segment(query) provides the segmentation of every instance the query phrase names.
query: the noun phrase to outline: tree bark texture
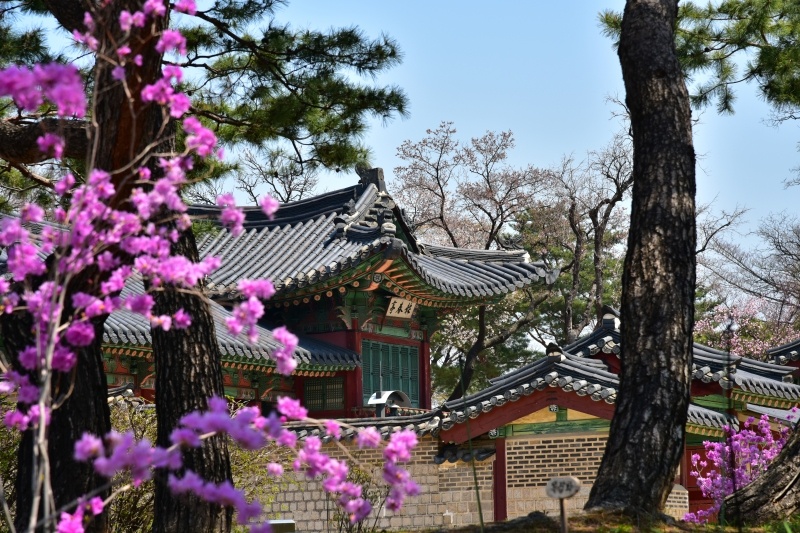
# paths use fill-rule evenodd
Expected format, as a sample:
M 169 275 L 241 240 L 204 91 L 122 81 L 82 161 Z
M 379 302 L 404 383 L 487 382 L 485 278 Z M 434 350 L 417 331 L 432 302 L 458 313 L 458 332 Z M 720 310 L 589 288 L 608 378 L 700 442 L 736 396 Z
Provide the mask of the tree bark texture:
M 765 472 L 761 474 L 752 482 L 726 498 L 724 502 L 726 521 L 740 524 L 744 522 L 756 524 L 784 519 L 796 514 L 800 509 L 800 448 L 800 431 L 795 429 L 779 455 Z
M 208 398 L 212 396 L 224 397 L 220 351 L 216 337 L 215 326 L 208 300 L 201 293 L 191 293 L 172 288 L 154 292 L 156 315 L 167 314 L 172 315 L 181 308 L 190 314 L 192 322 L 189 328 L 165 330 L 153 327 L 152 333 L 156 372 L 155 390 L 157 421 L 157 445 L 170 446 L 170 434 L 182 416 L 192 411 L 206 408 Z M 207 532 L 230 532 L 233 510 L 208 503 L 194 496 L 174 496 L 167 486 L 166 472 L 157 472 L 155 479 L 155 515 L 153 531 L 157 533 L 169 533 L 178 531 Z M 217 436 L 206 441 L 202 447 L 184 452 L 184 466 L 203 478 L 216 483 L 232 479 L 226 437 Z M 197 248 L 192 231 L 183 232 L 178 242 L 173 247 L 173 254 L 181 254 L 195 261 L 199 260 Z
M 629 0 L 625 7 L 619 51 L 633 135 L 634 155 L 634 179 L 630 230 L 623 274 L 620 389 L 604 457 L 585 508 L 615 510 L 638 514 L 654 514 L 665 504 L 683 448 L 689 396 L 695 277 L 695 157 L 692 143 L 689 98 L 675 51 L 674 30 L 677 13 L 677 0 Z
M 52 382 L 54 407 L 48 431 L 48 453 L 50 461 L 51 477 L 56 508 L 72 503 L 82 496 L 93 492 L 102 497 L 108 496 L 108 490 L 98 490 L 108 483 L 107 479 L 97 474 L 90 463 L 76 462 L 73 457 L 74 445 L 84 432 L 105 436 L 111 429 L 109 408 L 107 402 L 107 383 L 103 368 L 101 344 L 105 317 L 99 317 L 93 321 L 96 341 L 92 345 L 77 351 L 77 364 L 70 374 L 55 373 Z M 18 451 L 18 466 L 16 482 L 16 505 L 15 528 L 19 531 L 26 531 L 33 504 L 33 468 L 35 437 L 32 430 L 24 432 Z M 34 343 L 31 333 L 33 324 L 31 315 L 26 311 L 21 311 L 8 315 L 2 315 L 0 326 L 9 360 L 14 362 L 17 371 L 24 371 L 16 364 L 18 352 Z M 107 531 L 107 517 L 105 512 L 93 519 L 86 529 L 87 533 Z M 80 285 L 88 281 L 88 271 L 85 276 L 71 285 L 71 292 L 81 290 Z M 65 299 L 65 317 L 72 316 L 71 297 Z M 43 510 L 39 511 L 40 518 L 44 516 Z M 37 377 L 30 375 L 35 382 Z
M 82 120 L 65 120 L 53 118 L 46 118 L 38 121 L 28 121 L 14 122 L 7 120 L 0 121 L 0 159 L 21 164 L 34 164 L 50 158 L 48 154 L 42 152 L 37 145 L 37 139 L 46 133 L 57 133 L 65 140 L 64 156 L 70 158 L 86 159 L 89 143 L 89 137 L 88 124 Z

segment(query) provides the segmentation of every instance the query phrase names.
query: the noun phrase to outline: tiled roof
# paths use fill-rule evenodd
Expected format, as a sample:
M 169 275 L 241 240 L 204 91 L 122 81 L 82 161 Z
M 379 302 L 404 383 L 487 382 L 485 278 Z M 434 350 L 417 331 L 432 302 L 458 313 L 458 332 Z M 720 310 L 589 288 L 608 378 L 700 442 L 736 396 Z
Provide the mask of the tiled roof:
M 243 362 L 264 366 L 275 366 L 269 354 L 279 347 L 268 328 L 258 327 L 259 342 L 251 345 L 244 336 L 234 336 L 228 332 L 225 321 L 230 315 L 224 307 L 211 301 L 211 310 L 214 318 L 217 337 L 223 358 L 227 361 Z M 330 344 L 305 337 L 299 337 L 299 345 L 294 354 L 300 369 L 323 367 L 332 370 L 353 368 L 359 365 L 360 358 L 356 352 Z M 111 345 L 150 346 L 152 342 L 150 334 L 150 324 L 142 315 L 136 314 L 126 309 L 120 309 L 109 316 L 105 323 L 104 342 Z M 134 276 L 125 287 L 122 295 L 144 291 L 140 278 Z
M 751 358 L 736 355 L 694 342 L 693 347 L 692 378 L 707 383 L 718 383 L 723 390 L 738 387 L 745 392 L 789 400 L 800 400 L 800 387 L 791 383 L 792 379 L 791 375 L 796 369 L 759 361 Z M 588 358 L 599 353 L 620 356 L 620 333 L 618 321 L 611 313 L 607 313 L 606 317 L 595 331 L 563 348 L 565 352 L 574 353 Z
M 785 365 L 791 361 L 797 361 L 800 357 L 800 339 L 796 340 L 786 344 L 766 350 L 768 357 L 773 360 L 775 364 Z
M 237 237 L 224 230 L 205 236 L 198 245 L 201 256 L 214 255 L 223 259 L 223 267 L 211 275 L 208 288 L 219 296 L 236 298 L 236 282 L 243 278 L 270 278 L 276 287 L 276 299 L 317 293 L 330 288 L 325 282 L 350 271 L 353 278 L 373 275 L 370 280 L 403 297 L 424 299 L 430 305 L 472 300 L 498 299 L 504 294 L 542 279 L 551 282 L 556 274 L 540 262 L 531 262 L 524 251 L 468 250 L 418 244 L 412 236 L 402 229 L 406 227 L 401 211 L 379 183 L 366 182 L 302 201 L 285 204 L 278 211 L 275 220 L 269 220 L 258 210 L 246 209 L 245 231 Z M 215 219 L 218 209 L 197 206 L 190 211 L 193 216 Z M 385 264 L 387 260 L 392 261 L 391 269 Z M 380 266 L 381 273 L 374 272 Z
M 738 430 L 739 424 L 738 419 L 731 415 L 725 414 L 690 403 L 688 410 L 687 423 L 701 428 L 707 428 L 722 431 L 725 426 L 732 426 L 734 430 Z
M 403 430 L 413 430 L 419 437 L 430 435 L 436 437 L 439 433 L 441 420 L 437 412 L 432 411 L 411 416 L 398 416 L 378 418 L 367 418 L 337 419 L 341 427 L 342 441 L 348 441 L 354 439 L 359 429 L 370 427 L 376 427 L 381 434 L 383 439 L 388 439 L 391 434 Z M 318 436 L 325 442 L 329 442 L 332 438 L 327 435 L 323 427 L 305 422 L 291 422 L 284 425 L 289 429 L 295 432 L 301 439 L 310 436 Z
M 592 400 L 613 404 L 616 400 L 619 383 L 617 376 L 607 371 L 605 365 L 601 362 L 565 353 L 551 352 L 553 354 L 491 381 L 491 385 L 483 390 L 458 400 L 445 403 L 442 408 L 443 413 L 441 425 L 443 430 L 448 430 L 456 425 L 478 417 L 508 403 L 551 387 L 557 387 L 566 392 L 573 392 L 580 396 L 589 396 Z M 732 417 L 690 403 L 687 424 L 717 433 L 725 424 L 738 424 Z
M 411 416 L 347 419 L 341 420 L 343 440 L 354 439 L 358 428 L 375 426 L 385 439 L 394 432 L 406 429 L 415 431 L 418 436 L 430 435 L 435 437 L 457 425 L 490 413 L 496 408 L 551 387 L 557 387 L 566 392 L 572 392 L 580 396 L 589 396 L 592 400 L 611 404 L 615 402 L 619 384 L 616 376 L 606 371 L 603 363 L 564 353 L 555 353 L 492 381 L 491 385 L 483 390 L 455 401 L 447 402 L 438 410 Z M 709 435 L 720 435 L 725 424 L 738 427 L 738 421 L 733 417 L 693 404 L 689 404 L 687 424 L 691 431 Z M 330 440 L 323 428 L 304 422 L 297 422 L 286 425 L 302 438 L 313 435 L 321 437 L 326 442 Z M 464 457 L 457 454 L 440 458 L 442 463 L 446 460 L 481 460 L 481 457 Z
M 800 412 L 789 409 L 779 409 L 761 406 L 754 404 L 747 404 L 747 409 L 760 415 L 766 414 L 772 419 L 787 423 L 795 427 L 800 419 Z
M 251 344 L 242 336 L 234 336 L 227 331 L 225 321 L 230 315 L 229 311 L 219 304 L 211 301 L 211 309 L 215 322 L 217 338 L 225 362 L 238 362 L 271 367 L 275 365 L 269 354 L 279 347 L 268 328 L 259 327 L 259 343 Z M 301 336 L 294 354 L 300 370 L 314 369 L 333 370 L 351 369 L 360 365 L 360 357 L 356 352 L 324 342 Z M 152 344 L 149 322 L 142 316 L 121 308 L 111 314 L 106 321 L 103 338 L 104 343 L 117 346 L 148 347 Z M 140 277 L 134 276 L 129 280 L 122 294 L 142 293 L 144 289 Z M 5 275 L 7 270 L 7 255 L 4 248 L 0 252 L 0 275 Z M 43 225 L 58 226 L 47 221 L 26 226 L 35 234 L 40 233 Z

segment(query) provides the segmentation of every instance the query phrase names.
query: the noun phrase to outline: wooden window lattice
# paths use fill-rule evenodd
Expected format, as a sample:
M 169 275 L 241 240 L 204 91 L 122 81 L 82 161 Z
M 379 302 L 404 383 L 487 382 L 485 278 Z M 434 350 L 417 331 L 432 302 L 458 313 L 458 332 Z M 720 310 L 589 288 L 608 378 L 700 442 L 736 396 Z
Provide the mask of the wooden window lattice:
M 344 408 L 344 381 L 342 377 L 333 377 L 335 378 L 313 379 L 306 380 L 304 386 L 304 403 L 307 409 L 311 411 L 328 410 L 339 410 Z

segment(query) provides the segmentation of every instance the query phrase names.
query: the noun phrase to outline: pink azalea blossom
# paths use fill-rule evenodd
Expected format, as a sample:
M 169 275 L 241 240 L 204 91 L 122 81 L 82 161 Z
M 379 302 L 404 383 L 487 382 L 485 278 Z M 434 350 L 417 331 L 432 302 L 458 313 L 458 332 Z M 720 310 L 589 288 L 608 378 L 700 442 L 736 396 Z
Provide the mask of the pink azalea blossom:
M 118 65 L 112 69 L 112 79 L 119 81 L 125 80 L 126 76 L 125 66 Z
M 85 321 L 72 323 L 67 329 L 65 335 L 66 341 L 74 346 L 81 347 L 90 345 L 95 337 L 95 332 L 92 324 Z
M 162 34 L 155 48 L 158 52 L 163 53 L 172 51 L 176 51 L 182 55 L 186 55 L 186 39 L 179 31 L 167 29 L 162 32 Z
M 377 448 L 381 442 L 381 434 L 373 427 L 368 427 L 361 430 L 357 433 L 356 440 L 359 449 L 366 448 Z
M 84 533 L 83 520 L 83 511 L 80 507 L 72 514 L 62 512 L 56 529 L 57 533 Z
M 145 14 L 160 17 L 166 15 L 166 8 L 164 0 L 147 0 L 143 6 L 143 10 Z
M 261 299 L 270 299 L 275 293 L 275 288 L 271 281 L 267 279 L 261 279 L 253 280 L 243 279 L 238 281 L 237 286 L 238 289 L 246 299 L 254 296 Z
M 105 506 L 103 499 L 99 497 L 92 497 L 88 503 L 88 507 L 92 514 L 92 515 L 96 516 L 102 513 Z
M 55 191 L 59 196 L 63 196 L 67 192 L 72 189 L 75 183 L 75 179 L 72 174 L 68 173 L 60 180 L 56 182 L 55 187 Z
M 173 326 L 177 329 L 185 329 L 189 327 L 192 323 L 190 315 L 181 308 L 177 311 L 173 317 Z
M 280 203 L 275 199 L 268 195 L 264 195 L 260 202 L 260 206 L 264 214 L 271 220 L 273 219 L 275 214 L 280 206 Z
M 184 130 L 189 134 L 186 138 L 186 146 L 189 151 L 195 151 L 200 157 L 207 157 L 212 153 L 217 140 L 213 132 L 209 129 L 204 127 L 197 118 L 191 116 L 184 119 L 183 124 Z
M 196 14 L 196 5 L 195 0 L 178 0 L 175 4 L 175 10 L 179 12 L 186 13 L 192 15 Z
M 52 133 L 47 133 L 36 140 L 40 151 L 53 157 L 60 159 L 63 155 L 65 145 L 63 138 L 56 134 Z
M 243 232 L 244 213 L 236 207 L 235 199 L 232 194 L 227 193 L 218 196 L 216 200 L 217 206 L 223 208 L 220 217 L 220 221 L 224 227 L 228 228 L 233 236 L 237 236 Z
M 290 419 L 302 420 L 306 418 L 308 414 L 307 410 L 303 407 L 298 400 L 291 398 L 282 396 L 278 398 L 277 404 L 277 408 L 280 413 Z

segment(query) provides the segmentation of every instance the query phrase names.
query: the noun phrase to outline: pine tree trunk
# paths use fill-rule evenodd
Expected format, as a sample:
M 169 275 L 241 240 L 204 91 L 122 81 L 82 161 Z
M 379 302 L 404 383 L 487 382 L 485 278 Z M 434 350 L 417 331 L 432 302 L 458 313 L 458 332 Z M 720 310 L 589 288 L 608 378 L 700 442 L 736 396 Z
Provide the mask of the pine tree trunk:
M 620 389 L 606 450 L 586 507 L 650 515 L 664 506 L 683 448 L 689 396 L 695 274 L 695 165 L 688 95 L 674 48 L 674 30 L 677 13 L 677 0 L 629 0 L 625 7 L 619 51 L 633 135 L 634 151 L 634 178 L 630 233 L 623 274 Z
M 800 430 L 795 429 L 790 436 L 781 453 L 773 462 L 767 471 L 758 476 L 754 481 L 726 498 L 724 504 L 726 519 L 731 522 L 757 524 L 784 519 L 796 514 L 800 509 L 800 448 Z
M 157 445 L 170 446 L 169 436 L 181 417 L 188 412 L 206 408 L 208 398 L 212 396 L 224 397 L 220 352 L 215 331 L 215 326 L 208 301 L 202 294 L 168 288 L 153 293 L 156 304 L 153 313 L 172 315 L 181 308 L 191 316 L 191 327 L 182 330 L 153 328 L 152 333 L 156 372 L 155 393 L 158 425 Z M 194 496 L 174 496 L 167 487 L 167 474 L 159 471 L 155 478 L 155 512 L 153 532 L 157 533 L 186 532 L 227 532 L 231 530 L 232 510 L 205 502 Z M 205 479 L 217 483 L 232 479 L 226 439 L 220 436 L 207 440 L 202 448 L 184 452 L 184 466 Z M 197 261 L 198 255 L 195 239 L 190 230 L 182 233 L 179 241 L 173 248 L 173 252 Z

